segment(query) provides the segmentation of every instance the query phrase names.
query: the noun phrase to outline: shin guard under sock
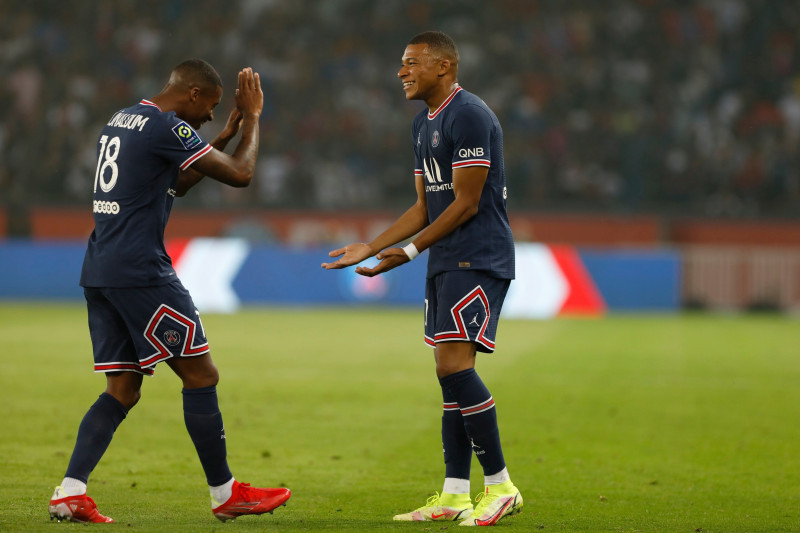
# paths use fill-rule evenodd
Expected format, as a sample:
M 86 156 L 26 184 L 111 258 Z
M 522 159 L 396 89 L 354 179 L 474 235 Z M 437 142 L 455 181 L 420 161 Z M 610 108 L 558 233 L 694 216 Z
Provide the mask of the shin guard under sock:
M 472 448 L 464 426 L 464 422 L 458 404 L 453 396 L 443 386 L 442 390 L 443 396 L 442 438 L 445 466 L 445 477 L 466 480 L 470 480 L 470 470 L 472 458 Z
M 464 426 L 474 451 L 483 468 L 485 475 L 492 475 L 504 469 L 505 463 L 500 442 L 495 406 L 493 398 L 474 369 L 467 369 L 444 377 L 439 379 L 443 389 L 449 391 L 451 397 L 455 398 L 464 421 Z
M 218 406 L 216 386 L 191 389 L 183 389 L 184 418 L 186 427 L 193 442 L 208 482 L 208 486 L 217 486 L 225 484 L 233 477 L 227 463 L 227 456 L 225 434 L 222 416 Z
M 89 409 L 82 420 L 79 428 L 76 442 L 65 476 L 87 483 L 89 476 L 96 466 L 107 449 L 119 424 L 124 420 L 128 412 L 120 402 L 105 391 Z

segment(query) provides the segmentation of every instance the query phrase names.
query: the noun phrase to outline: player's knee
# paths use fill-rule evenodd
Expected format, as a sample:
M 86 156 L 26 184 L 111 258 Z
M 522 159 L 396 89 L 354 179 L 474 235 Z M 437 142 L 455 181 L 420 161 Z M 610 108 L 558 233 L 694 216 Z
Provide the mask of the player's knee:
M 133 389 L 121 387 L 108 387 L 106 392 L 117 400 L 128 411 L 134 407 L 138 403 L 141 398 L 141 389 Z
M 436 374 L 438 378 L 442 378 L 468 368 L 456 362 L 450 361 L 443 361 L 439 360 L 441 361 L 437 361 L 436 368 Z
M 443 365 L 437 365 L 436 368 L 436 374 L 438 378 L 442 378 L 452 374 L 456 372 L 451 369 L 453 368 Z
M 217 368 L 213 363 L 203 365 L 201 368 L 192 369 L 192 372 L 186 373 L 182 375 L 184 388 L 199 388 L 215 386 L 219 383 L 219 372 Z
M 120 372 L 116 373 L 109 373 L 106 375 L 107 381 L 106 392 L 116 399 L 128 410 L 137 404 L 141 397 L 141 393 L 142 375 L 129 372 Z
M 134 391 L 130 396 L 128 405 L 126 405 L 126 407 L 129 411 L 131 409 L 138 403 L 142 396 L 141 389 L 137 389 L 139 390 Z
M 207 374 L 206 379 L 208 383 L 206 386 L 216 386 L 219 382 L 219 372 L 216 366 L 212 364 L 209 369 Z
M 438 344 L 435 350 L 436 371 L 437 377 L 442 378 L 447 376 L 470 368 L 474 368 L 476 354 L 474 344 L 465 342 Z

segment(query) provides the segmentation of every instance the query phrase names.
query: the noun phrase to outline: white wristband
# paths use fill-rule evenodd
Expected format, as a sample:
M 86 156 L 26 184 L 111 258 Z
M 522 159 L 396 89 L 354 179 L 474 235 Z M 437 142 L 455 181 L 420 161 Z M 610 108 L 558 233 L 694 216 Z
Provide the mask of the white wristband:
M 413 242 L 402 248 L 410 260 L 412 260 L 418 256 L 419 252 Z

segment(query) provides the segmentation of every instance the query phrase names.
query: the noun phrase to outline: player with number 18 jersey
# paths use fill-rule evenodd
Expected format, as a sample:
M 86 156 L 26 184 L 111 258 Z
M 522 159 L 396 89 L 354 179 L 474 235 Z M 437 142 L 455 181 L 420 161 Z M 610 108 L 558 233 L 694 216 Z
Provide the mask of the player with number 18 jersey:
M 213 149 L 186 122 L 176 117 L 175 112 L 163 113 L 157 105 L 147 100 L 142 100 L 137 105 L 115 112 L 99 136 L 93 205 L 95 228 L 90 236 L 79 285 L 86 287 L 138 287 L 163 285 L 177 278 L 166 250 L 163 237 L 174 199 L 178 170 L 183 170 Z
M 214 110 L 223 96 L 222 80 L 211 65 L 200 59 L 188 59 L 175 67 L 160 94 L 114 113 L 100 133 L 93 179 L 95 227 L 89 239 L 79 283 L 84 287 L 95 372 L 105 374 L 105 390 L 84 414 L 63 480 L 56 488 L 48 506 L 51 519 L 109 524 L 115 520 L 100 513 L 86 489 L 91 475 L 113 439 L 116 430 L 140 399 L 144 376 L 153 376 L 157 364 L 164 361 L 180 380 L 184 423 L 197 453 L 209 488 L 212 514 L 222 522 L 246 514 L 265 514 L 286 503 L 292 494 L 288 488 L 257 488 L 235 480 L 227 462 L 226 436 L 217 393 L 219 372 L 213 361 L 199 313 L 188 291 L 178 279 L 164 244 L 164 233 L 175 196 L 181 196 L 206 176 L 229 186 L 248 187 L 254 174 L 259 145 L 258 120 L 264 104 L 259 75 L 247 67 L 238 72 L 235 106 L 217 137 L 208 144 L 194 131 L 214 118 Z M 223 153 L 227 143 L 240 132 L 241 137 L 232 155 Z

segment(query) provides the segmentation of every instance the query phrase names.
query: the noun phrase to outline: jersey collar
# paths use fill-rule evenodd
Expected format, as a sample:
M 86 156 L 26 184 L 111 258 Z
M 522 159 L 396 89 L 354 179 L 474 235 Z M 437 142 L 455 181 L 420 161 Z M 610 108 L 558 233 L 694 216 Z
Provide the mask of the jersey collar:
M 154 107 L 160 111 L 161 111 L 160 107 L 156 104 L 148 100 L 144 99 L 143 98 L 140 102 L 141 105 L 145 105 Z
M 462 87 L 458 86 L 456 88 L 437 109 L 432 113 L 428 112 L 428 119 L 431 120 L 435 118 L 452 100 L 458 92 L 462 91 Z

